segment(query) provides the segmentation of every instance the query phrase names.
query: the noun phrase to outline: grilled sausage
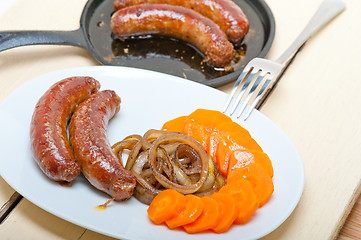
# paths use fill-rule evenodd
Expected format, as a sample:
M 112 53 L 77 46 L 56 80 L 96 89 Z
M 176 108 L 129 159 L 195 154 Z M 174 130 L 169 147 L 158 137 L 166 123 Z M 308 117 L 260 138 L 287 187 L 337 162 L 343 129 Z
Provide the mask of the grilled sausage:
M 37 163 L 43 172 L 51 179 L 57 181 L 63 181 L 70 182 L 81 173 L 79 164 L 75 160 L 68 141 L 67 130 L 67 125 L 70 117 L 77 105 L 83 101 L 92 93 L 98 91 L 100 85 L 98 81 L 90 77 L 71 77 L 58 82 L 51 86 L 45 94 L 41 97 L 36 105 L 32 118 L 30 129 L 30 136 L 32 144 L 33 155 Z
M 194 11 L 184 7 L 165 4 L 141 4 L 120 9 L 113 14 L 111 21 L 111 27 L 114 34 L 122 39 L 134 35 L 141 35 L 154 34 L 167 36 L 183 40 L 192 44 L 205 54 L 207 58 L 206 61 L 216 67 L 224 67 L 231 62 L 234 56 L 234 50 L 233 46 L 228 40 L 224 32 L 213 21 Z
M 229 40 L 234 43 L 237 44 L 241 42 L 244 36 L 248 33 L 249 27 L 249 22 L 246 16 L 243 12 L 241 8 L 231 0 L 114 0 L 114 9 L 117 10 L 129 6 L 147 3 L 148 4 L 153 4 L 158 3 L 182 6 L 188 8 L 192 9 L 209 18 L 219 25 L 222 30 L 227 34 Z
M 71 119 L 69 126 L 70 142 L 77 160 L 80 164 L 84 175 L 93 186 L 100 190 L 105 192 L 111 196 L 116 200 L 125 200 L 132 196 L 136 183 L 135 178 L 131 172 L 124 169 L 123 165 L 121 164 L 112 150 L 107 138 L 106 131 L 109 120 L 120 110 L 120 98 L 113 90 L 104 90 L 93 94 L 85 101 L 77 107 Z

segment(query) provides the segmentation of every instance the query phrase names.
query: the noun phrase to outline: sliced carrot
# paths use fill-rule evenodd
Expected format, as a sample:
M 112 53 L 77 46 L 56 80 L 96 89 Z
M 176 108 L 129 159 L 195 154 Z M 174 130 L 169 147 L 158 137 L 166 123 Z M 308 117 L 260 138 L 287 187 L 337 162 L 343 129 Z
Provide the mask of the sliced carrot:
M 185 207 L 186 201 L 184 195 L 172 189 L 166 189 L 161 192 L 154 198 L 149 207 L 147 211 L 148 215 L 152 222 L 156 224 L 160 224 L 169 219 L 173 218 L 179 214 Z
M 221 140 L 218 146 L 217 152 L 216 155 L 216 163 L 218 164 L 220 173 L 226 176 L 228 175 L 228 171 L 230 159 L 232 151 L 230 149 L 228 144 L 225 140 Z
M 248 222 L 251 218 L 259 206 L 259 201 L 257 196 L 251 184 L 248 180 L 242 178 L 235 181 L 227 184 L 220 189 L 219 193 L 226 193 L 232 195 L 236 200 L 236 205 L 238 209 L 238 214 L 234 222 L 236 224 L 244 224 Z
M 248 130 L 247 130 L 237 123 L 232 121 L 233 122 L 227 122 L 221 123 L 217 125 L 216 124 L 216 128 L 220 130 L 223 133 L 229 134 L 230 132 L 244 135 L 249 135 L 250 137 L 250 132 L 249 134 Z
M 168 227 L 172 229 L 188 224 L 193 222 L 200 216 L 202 212 L 204 207 L 204 203 L 201 199 L 201 198 L 195 195 L 190 194 L 185 196 L 186 202 L 185 208 L 180 214 L 175 217 L 165 221 Z
M 204 207 L 201 215 L 193 222 L 189 224 L 187 224 L 183 226 L 186 232 L 189 233 L 197 233 L 205 231 L 213 228 L 219 223 L 220 219 L 219 217 L 220 215 L 219 205 L 217 201 L 210 197 L 202 197 L 201 199 L 204 203 Z
M 209 137 L 214 128 L 217 124 L 229 121 L 231 122 L 232 120 L 230 117 L 218 111 L 213 110 L 201 109 L 197 109 L 189 115 L 185 121 L 184 129 L 183 133 L 195 139 L 202 145 L 204 149 L 207 149 Z
M 219 165 L 220 169 L 220 172 L 225 176 L 227 176 L 231 154 L 236 150 L 255 150 L 262 151 L 262 149 L 258 144 L 252 137 L 248 136 L 244 136 L 231 133 L 229 134 L 227 138 L 222 139 L 219 144 L 218 147 L 216 157 L 216 161 Z
M 181 116 L 174 119 L 168 121 L 162 126 L 161 130 L 166 131 L 179 132 L 183 132 L 184 124 L 187 117 L 188 116 Z
M 259 200 L 260 206 L 260 207 L 264 205 L 270 198 L 273 193 L 274 189 L 272 178 L 264 171 L 262 167 L 256 164 L 251 168 L 250 169 L 246 168 L 236 168 L 229 172 L 228 175 L 227 180 L 227 184 L 229 184 L 239 179 L 243 178 L 247 180 L 251 183 L 256 194 Z
M 261 147 L 259 145 L 251 136 L 243 135 L 238 134 L 231 132 L 227 137 L 225 140 L 229 145 L 231 150 L 238 150 L 243 149 L 252 150 L 256 150 L 263 151 Z
M 212 230 L 216 233 L 223 233 L 229 230 L 236 218 L 237 218 L 239 209 L 237 206 L 236 200 L 231 194 L 223 193 L 218 193 L 211 194 L 211 198 L 215 199 L 218 203 L 220 208 L 220 217 L 221 221 L 214 227 L 210 230 Z
M 235 122 L 231 122 L 227 121 L 216 125 L 213 130 L 209 138 L 208 148 L 206 149 L 209 155 L 214 159 L 216 159 L 216 155 L 218 146 L 221 140 L 224 139 L 228 138 L 228 137 L 232 132 L 232 134 L 236 134 L 250 136 L 249 132 L 244 128 L 239 125 L 239 124 Z
M 258 150 L 235 150 L 230 156 L 229 164 L 229 168 L 228 171 L 231 171 L 236 168 L 251 168 L 256 164 L 262 166 L 263 169 L 272 179 L 273 175 L 273 167 L 271 162 L 270 159 L 267 154 Z

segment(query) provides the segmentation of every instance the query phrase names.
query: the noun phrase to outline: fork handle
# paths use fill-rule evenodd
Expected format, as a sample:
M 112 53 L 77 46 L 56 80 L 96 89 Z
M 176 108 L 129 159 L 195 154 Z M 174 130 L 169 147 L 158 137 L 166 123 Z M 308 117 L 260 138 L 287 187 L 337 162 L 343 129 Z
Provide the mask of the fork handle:
M 279 63 L 285 64 L 290 58 L 312 35 L 324 25 L 332 19 L 338 14 L 345 9 L 345 3 L 341 0 L 324 0 L 321 4 L 316 12 L 310 20 L 306 26 L 300 34 L 295 40 L 285 51 L 276 61 Z

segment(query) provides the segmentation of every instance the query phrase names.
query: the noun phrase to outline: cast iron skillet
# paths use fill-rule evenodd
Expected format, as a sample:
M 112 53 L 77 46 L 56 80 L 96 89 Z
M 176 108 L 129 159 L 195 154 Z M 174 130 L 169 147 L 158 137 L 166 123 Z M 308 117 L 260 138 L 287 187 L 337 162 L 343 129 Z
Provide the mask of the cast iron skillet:
M 81 16 L 79 29 L 72 31 L 14 31 L 0 32 L 0 51 L 26 45 L 45 44 L 54 44 L 79 46 L 89 50 L 94 57 L 102 64 L 106 65 L 125 66 L 152 70 L 169 74 L 192 80 L 213 87 L 221 86 L 237 79 L 246 63 L 254 57 L 264 57 L 269 50 L 273 41 L 275 32 L 275 23 L 272 12 L 263 0 L 234 0 L 242 9 L 249 19 L 250 25 L 250 31 L 240 45 L 235 47 L 239 59 L 232 63 L 232 70 L 218 69 L 214 68 L 203 61 L 204 55 L 189 44 L 178 40 L 164 37 L 150 36 L 132 38 L 122 42 L 112 35 L 110 25 L 110 19 L 113 12 L 113 0 L 89 0 L 84 9 Z

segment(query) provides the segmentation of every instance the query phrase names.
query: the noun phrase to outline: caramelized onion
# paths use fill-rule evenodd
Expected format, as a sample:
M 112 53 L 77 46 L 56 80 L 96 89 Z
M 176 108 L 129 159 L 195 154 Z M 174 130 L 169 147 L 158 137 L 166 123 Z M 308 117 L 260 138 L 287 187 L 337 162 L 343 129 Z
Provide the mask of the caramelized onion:
M 149 155 L 148 157 L 149 163 L 154 174 L 156 179 L 158 180 L 161 185 L 167 188 L 171 188 L 176 190 L 181 193 L 186 194 L 194 193 L 202 186 L 206 179 L 208 175 L 208 170 L 209 166 L 208 161 L 208 156 L 207 154 L 200 144 L 193 139 L 188 136 L 184 135 L 180 133 L 170 133 L 163 135 L 158 138 L 154 141 L 152 146 L 149 150 Z M 199 154 L 201 163 L 201 171 L 199 180 L 195 183 L 191 184 L 190 186 L 184 185 L 179 184 L 171 181 L 159 172 L 156 167 L 157 163 L 157 150 L 160 144 L 174 143 L 175 142 L 179 142 L 184 143 L 192 147 Z
M 122 159 L 122 154 L 125 149 L 130 150 L 132 150 L 142 137 L 139 135 L 130 135 L 121 141 L 116 143 L 112 146 L 112 149 L 115 153 L 122 164 L 124 167 Z
M 121 162 L 123 150 L 127 149 L 130 150 L 125 168 L 132 171 L 137 180 L 137 186 L 133 195 L 142 203 L 149 204 L 158 193 L 167 188 L 172 188 L 183 194 L 195 194 L 201 196 L 208 196 L 219 189 L 225 182 L 223 176 L 218 172 L 218 168 L 211 157 L 207 154 L 201 145 L 194 139 L 181 133 L 170 132 L 150 129 L 142 137 L 138 135 L 132 135 L 113 145 L 113 149 Z

